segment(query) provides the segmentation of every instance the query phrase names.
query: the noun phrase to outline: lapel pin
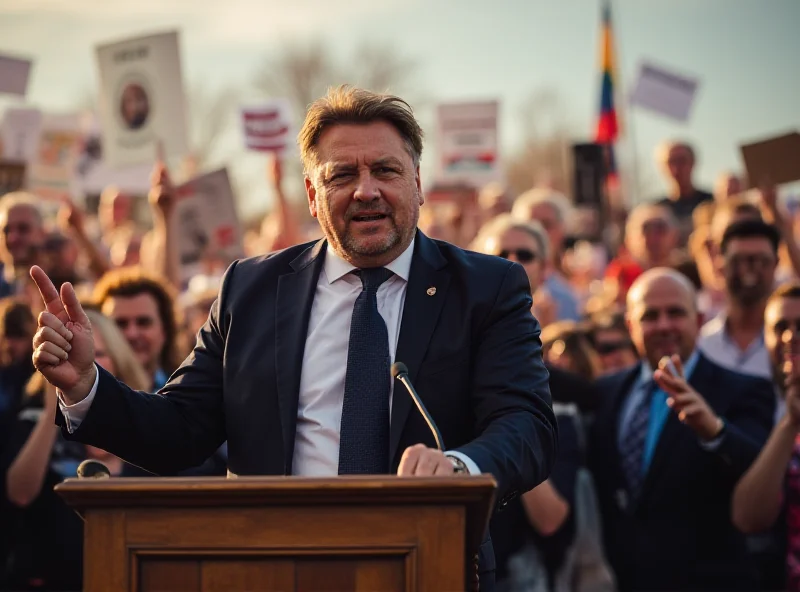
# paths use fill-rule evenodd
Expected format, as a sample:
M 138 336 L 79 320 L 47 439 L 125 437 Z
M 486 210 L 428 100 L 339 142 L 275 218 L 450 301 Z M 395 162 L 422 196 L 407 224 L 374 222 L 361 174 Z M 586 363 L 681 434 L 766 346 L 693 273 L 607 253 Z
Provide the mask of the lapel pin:
M 434 296 L 436 293 L 436 287 L 432 287 L 429 287 L 426 292 L 428 296 Z

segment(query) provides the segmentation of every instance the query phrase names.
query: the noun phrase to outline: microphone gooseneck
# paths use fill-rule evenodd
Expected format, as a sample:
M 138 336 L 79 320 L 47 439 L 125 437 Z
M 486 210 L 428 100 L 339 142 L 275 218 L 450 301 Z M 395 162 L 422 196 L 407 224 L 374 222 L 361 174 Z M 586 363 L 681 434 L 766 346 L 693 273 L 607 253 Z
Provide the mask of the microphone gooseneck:
M 404 385 L 410 396 L 416 405 L 420 413 L 425 420 L 434 437 L 438 449 L 443 452 L 445 451 L 443 440 L 438 428 L 410 381 L 408 374 L 408 368 L 401 362 L 395 362 L 391 368 L 392 377 L 398 380 Z

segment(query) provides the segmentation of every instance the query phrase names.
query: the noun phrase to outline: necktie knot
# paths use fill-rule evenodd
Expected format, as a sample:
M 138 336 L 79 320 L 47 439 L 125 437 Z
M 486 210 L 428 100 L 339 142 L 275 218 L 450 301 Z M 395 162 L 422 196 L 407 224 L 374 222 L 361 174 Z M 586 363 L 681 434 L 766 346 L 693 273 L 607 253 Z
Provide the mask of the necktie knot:
M 384 267 L 378 267 L 374 268 L 365 268 L 358 270 L 355 273 L 361 278 L 363 289 L 367 291 L 377 292 L 378 288 L 393 275 L 393 272 Z

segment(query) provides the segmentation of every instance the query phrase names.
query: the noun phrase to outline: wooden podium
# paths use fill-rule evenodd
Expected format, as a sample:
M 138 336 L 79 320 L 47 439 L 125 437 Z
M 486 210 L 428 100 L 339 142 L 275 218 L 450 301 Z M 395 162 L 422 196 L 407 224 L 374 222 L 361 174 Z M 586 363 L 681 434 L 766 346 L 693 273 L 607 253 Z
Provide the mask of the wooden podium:
M 490 475 L 437 478 L 345 477 L 326 479 L 282 477 L 69 479 L 55 489 L 84 519 L 84 588 L 85 592 L 137 591 L 146 592 L 286 591 L 369 591 L 465 591 L 473 586 L 475 567 L 473 558 L 486 531 L 494 499 L 496 483 Z

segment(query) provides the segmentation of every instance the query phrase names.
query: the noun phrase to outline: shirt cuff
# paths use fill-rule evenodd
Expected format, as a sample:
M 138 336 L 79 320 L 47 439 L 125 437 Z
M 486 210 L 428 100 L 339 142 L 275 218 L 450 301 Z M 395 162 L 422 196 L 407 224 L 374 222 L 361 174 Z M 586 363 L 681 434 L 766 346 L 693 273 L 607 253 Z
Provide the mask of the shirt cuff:
M 470 475 L 478 475 L 482 473 L 479 468 L 473 460 L 466 455 L 460 452 L 456 451 L 449 451 L 444 454 L 449 457 L 453 457 L 458 459 L 462 461 L 466 466 Z
M 699 444 L 704 450 L 712 452 L 717 450 L 723 442 L 727 431 L 723 428 L 723 430 L 718 436 L 711 440 L 707 441 L 699 440 Z
M 87 396 L 82 400 L 69 406 L 65 401 L 61 390 L 57 388 L 58 404 L 61 412 L 65 419 L 67 431 L 71 434 L 77 429 L 85 418 L 96 394 L 99 382 L 99 372 L 95 365 L 95 379 L 92 388 Z

